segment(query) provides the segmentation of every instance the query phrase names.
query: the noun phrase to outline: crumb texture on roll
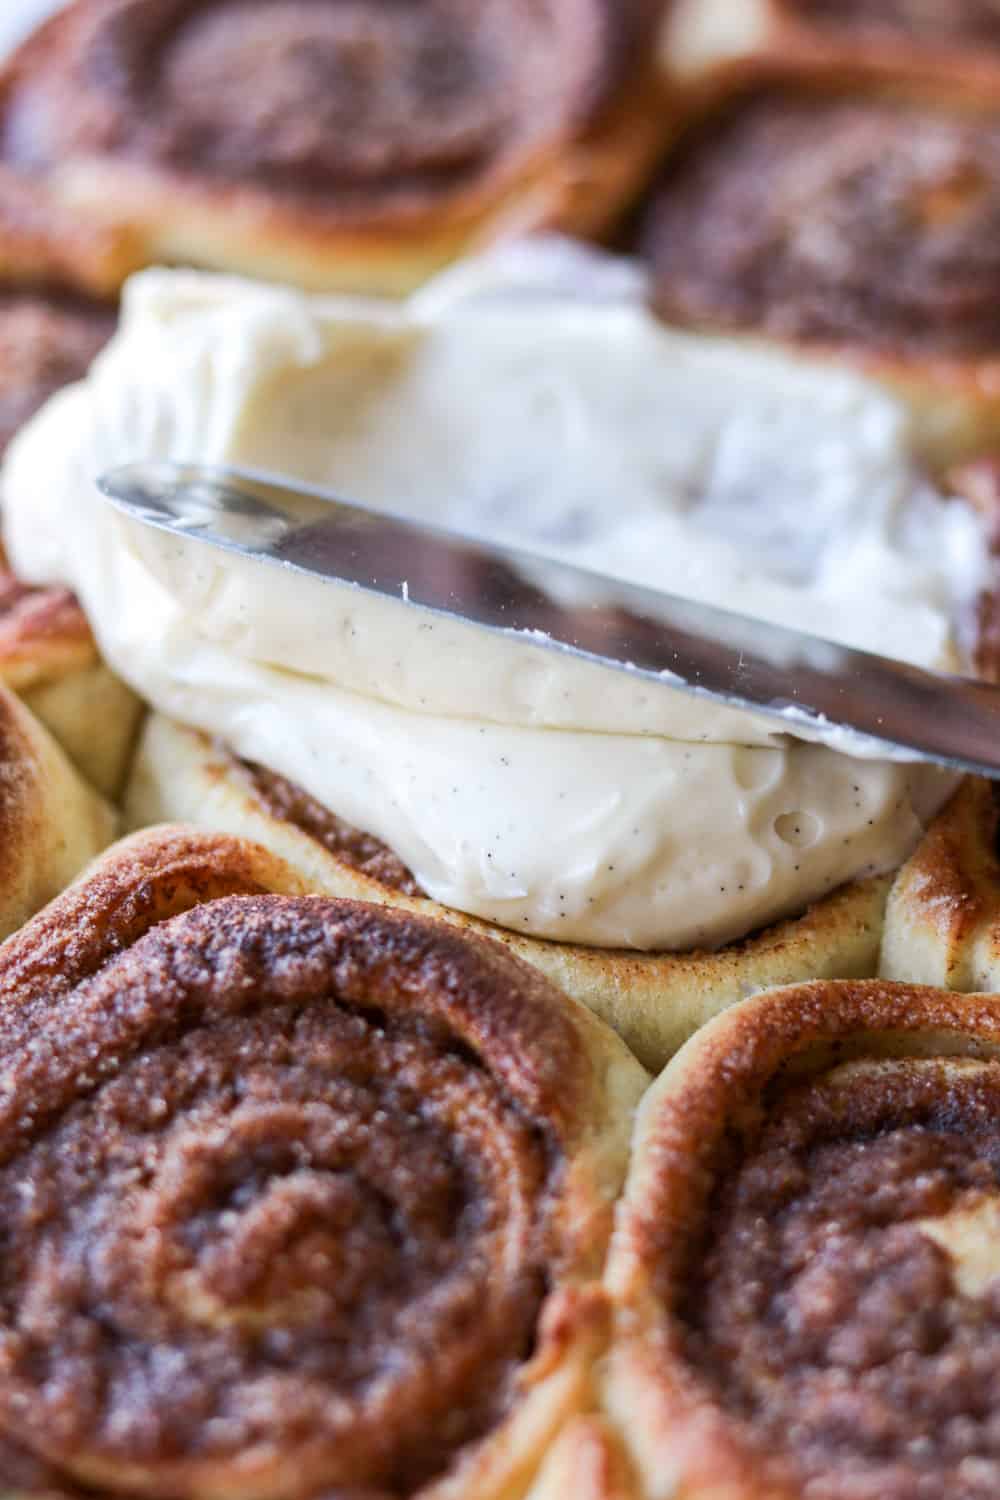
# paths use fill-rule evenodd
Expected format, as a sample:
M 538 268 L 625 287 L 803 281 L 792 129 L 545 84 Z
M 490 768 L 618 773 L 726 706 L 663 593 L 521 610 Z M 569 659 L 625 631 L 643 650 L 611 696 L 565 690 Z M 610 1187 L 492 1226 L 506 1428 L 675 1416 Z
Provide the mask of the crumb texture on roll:
M 769 992 L 714 1022 L 679 1055 L 643 1104 L 630 1183 L 609 1274 L 619 1324 L 607 1395 L 652 1495 L 669 1474 L 687 1500 L 723 1494 L 735 1500 L 927 1500 L 946 1493 L 958 1500 L 988 1500 L 1000 1484 L 996 1383 L 1000 1360 L 1000 1009 L 996 996 L 957 997 L 934 989 L 870 983 L 810 985 Z
M 994 353 L 1000 338 L 1000 125 L 974 115 L 948 115 L 886 102 L 809 99 L 766 94 L 752 98 L 694 140 L 669 168 L 649 212 L 645 240 L 659 309 L 666 318 L 880 351 L 966 359 Z
M 120 845 L 80 884 L 0 950 L 0 1067 L 8 1097 L 0 1127 L 0 1190 L 8 1249 L 0 1275 L 0 1435 L 58 1489 L 201 1500 L 309 1500 L 332 1492 L 384 1497 L 439 1494 L 460 1472 L 468 1496 L 512 1494 L 580 1395 L 601 1322 L 585 1285 L 602 1267 L 614 1194 L 624 1172 L 629 1116 L 646 1079 L 610 1033 L 499 948 L 404 913 L 294 894 L 303 884 L 283 863 L 242 841 L 162 829 Z

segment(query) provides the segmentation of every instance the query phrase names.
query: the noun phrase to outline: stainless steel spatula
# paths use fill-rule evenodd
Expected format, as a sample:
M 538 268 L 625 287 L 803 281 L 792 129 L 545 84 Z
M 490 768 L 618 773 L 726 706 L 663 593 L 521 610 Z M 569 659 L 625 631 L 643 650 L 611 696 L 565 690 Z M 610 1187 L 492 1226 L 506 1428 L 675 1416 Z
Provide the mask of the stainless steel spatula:
M 937 674 L 780 626 L 628 583 L 518 549 L 471 539 L 342 500 L 323 492 L 256 474 L 185 464 L 150 463 L 121 468 L 101 478 L 100 488 L 110 502 L 133 519 L 168 531 L 191 548 L 213 547 L 408 603 L 413 611 L 433 611 L 503 635 L 512 650 L 540 647 L 574 655 L 651 684 L 776 719 L 786 731 L 860 754 L 927 761 L 1000 779 L 1000 689 L 971 679 Z

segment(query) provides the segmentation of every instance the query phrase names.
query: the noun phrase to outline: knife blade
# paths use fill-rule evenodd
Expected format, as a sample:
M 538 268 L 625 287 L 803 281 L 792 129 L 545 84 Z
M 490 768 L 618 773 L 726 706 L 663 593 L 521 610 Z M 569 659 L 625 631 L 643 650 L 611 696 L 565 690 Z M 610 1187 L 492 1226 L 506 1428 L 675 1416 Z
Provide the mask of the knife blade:
M 785 732 L 855 754 L 927 762 L 1000 779 L 1000 688 L 973 679 L 933 672 L 779 625 L 606 576 L 534 552 L 466 536 L 341 499 L 323 490 L 252 471 L 158 462 L 130 465 L 103 475 L 97 485 L 107 500 L 130 519 L 168 532 L 184 545 L 212 547 L 397 601 L 501 635 L 511 650 L 543 648 L 586 660 L 637 680 L 775 721 Z

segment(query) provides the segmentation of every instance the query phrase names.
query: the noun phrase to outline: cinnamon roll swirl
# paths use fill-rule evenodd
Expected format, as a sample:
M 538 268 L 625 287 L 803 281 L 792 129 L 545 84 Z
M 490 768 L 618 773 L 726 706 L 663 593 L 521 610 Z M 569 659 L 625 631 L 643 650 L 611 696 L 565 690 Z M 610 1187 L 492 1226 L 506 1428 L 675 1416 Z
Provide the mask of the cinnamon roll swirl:
M 434 902 L 423 893 L 408 869 L 386 845 L 345 822 L 297 787 L 263 767 L 242 762 L 223 745 L 155 713 L 144 727 L 126 795 L 126 821 L 133 829 L 164 821 L 180 821 L 249 838 L 273 851 L 296 869 L 313 891 L 386 904 L 435 917 L 465 931 L 490 936 L 537 969 L 616 1030 L 647 1067 L 659 1068 L 693 1031 L 721 1009 L 758 990 L 806 977 L 857 976 L 875 973 L 889 876 L 857 880 L 840 887 L 795 918 L 778 922 L 717 950 L 650 953 L 593 947 L 520 935 Z
M 755 997 L 711 1023 L 679 1054 L 644 1100 L 607 1280 L 615 1311 L 615 1336 L 603 1394 L 636 1467 L 633 1494 L 699 1500 L 875 1500 L 988 1500 L 1000 1486 L 996 1375 L 1000 1362 L 1000 1006 L 997 995 L 959 996 L 940 990 L 869 981 L 799 985 Z
M 182 1500 L 311 1500 L 336 1495 L 497 1497 L 524 1493 L 548 1439 L 580 1400 L 604 1325 L 592 1281 L 604 1262 L 613 1201 L 624 1175 L 630 1117 L 646 1076 L 609 1031 L 497 946 L 403 912 L 297 894 L 302 885 L 287 866 L 248 843 L 164 828 L 125 842 L 0 951 L 0 1065 L 8 1106 L 0 1132 L 0 1186 L 6 1249 L 2 1266 L 0 1436 L 39 1472 L 34 1489 Z
M 116 798 L 121 791 L 139 725 L 141 706 L 135 694 L 101 661 L 91 629 L 75 597 L 66 589 L 33 587 L 22 582 L 8 566 L 0 550 L 0 683 L 17 693 L 58 742 L 79 771 L 105 796 Z
M 147 261 L 170 260 L 236 270 L 315 288 L 403 291 L 471 245 L 503 232 L 541 225 L 597 233 L 613 221 L 648 171 L 664 130 L 653 41 L 663 0 L 414 0 L 388 6 L 365 0 L 211 0 L 78 0 L 31 39 L 12 62 L 0 130 L 2 158 L 17 171 L 42 179 L 58 204 L 124 230 L 127 244 Z
M 655 305 L 667 321 L 751 333 L 851 359 L 892 385 L 915 408 L 926 447 L 940 461 L 978 449 L 995 439 L 1000 410 L 1000 129 L 993 117 L 916 108 L 896 101 L 764 93 L 747 98 L 692 139 L 669 165 L 648 211 L 643 242 L 653 277 Z
M 6 937 L 67 886 L 85 864 L 95 857 L 114 837 L 115 821 L 110 808 L 79 776 L 45 729 L 18 699 L 0 685 L 0 937 Z

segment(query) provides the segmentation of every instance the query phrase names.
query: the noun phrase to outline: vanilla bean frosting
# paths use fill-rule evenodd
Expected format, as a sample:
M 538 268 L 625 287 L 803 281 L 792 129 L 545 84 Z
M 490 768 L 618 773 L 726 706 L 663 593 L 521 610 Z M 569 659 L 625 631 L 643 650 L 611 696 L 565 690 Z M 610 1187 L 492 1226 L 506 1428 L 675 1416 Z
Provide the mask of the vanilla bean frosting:
M 203 559 L 111 514 L 92 488 L 99 470 L 128 460 L 166 456 L 277 469 L 370 502 L 814 630 L 931 666 L 959 661 L 957 630 L 986 582 L 987 543 L 970 509 L 933 494 L 910 465 L 906 414 L 891 398 L 858 376 L 728 342 L 677 335 L 658 325 L 630 268 L 548 244 L 454 272 L 403 305 L 325 298 L 189 273 L 149 272 L 130 284 L 121 330 L 86 381 L 55 399 L 14 445 L 4 473 L 5 531 L 15 563 L 29 579 L 71 583 L 80 593 L 108 659 L 162 711 L 226 739 L 240 755 L 285 776 L 339 816 L 388 844 L 433 899 L 526 933 L 605 946 L 664 948 L 721 943 L 804 906 L 846 880 L 899 864 L 954 782 L 930 769 L 851 758 L 776 732 L 773 726 L 541 652 L 499 656 L 493 639 L 457 625 L 418 631 L 403 604 L 338 603 L 336 590 L 207 553 Z

